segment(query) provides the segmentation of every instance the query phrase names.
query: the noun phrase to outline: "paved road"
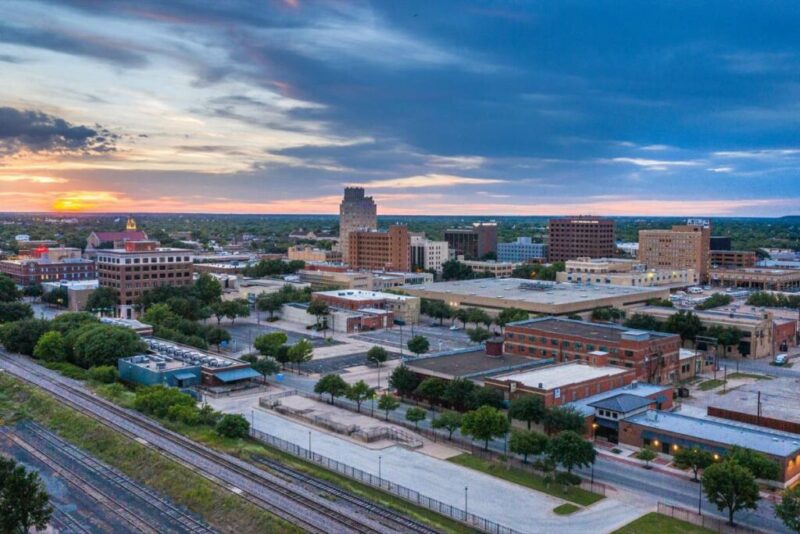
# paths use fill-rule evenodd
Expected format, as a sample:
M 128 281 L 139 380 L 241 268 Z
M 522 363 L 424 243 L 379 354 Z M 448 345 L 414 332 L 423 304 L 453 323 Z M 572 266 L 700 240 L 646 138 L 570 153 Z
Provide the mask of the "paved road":
M 358 353 L 326 358 L 315 359 L 298 365 L 302 372 L 325 374 L 338 372 L 351 367 L 367 364 L 366 352 L 360 352 Z M 389 352 L 388 360 L 392 360 L 400 357 L 399 353 L 393 353 Z
M 697 510 L 698 496 L 698 485 L 687 478 L 683 479 L 678 477 L 653 470 L 646 470 L 638 466 L 599 455 L 594 470 L 594 480 L 641 495 L 651 497 L 654 501 L 660 501 L 681 506 L 693 510 Z M 783 525 L 775 516 L 772 504 L 762 500 L 758 509 L 753 512 L 737 512 L 736 521 L 741 524 L 775 533 L 788 532 Z M 312 393 L 315 380 L 286 373 L 281 385 Z M 702 509 L 704 513 L 727 519 L 711 504 L 703 497 Z M 391 413 L 390 419 L 404 420 L 406 410 L 411 406 L 403 403 L 396 411 Z M 506 440 L 495 440 L 490 443 L 490 448 L 499 452 L 506 452 Z M 430 428 L 430 419 L 420 422 L 421 427 Z M 578 471 L 585 476 L 591 476 L 591 469 Z M 348 403 L 346 399 L 337 399 L 337 403 Z
M 792 360 L 795 367 L 782 367 L 771 365 L 769 359 L 752 360 L 744 359 L 740 360 L 726 359 L 720 359 L 720 366 L 727 366 L 729 372 L 735 372 L 737 365 L 740 372 L 748 372 L 746 371 L 756 372 L 783 377 L 796 378 L 800 377 L 800 360 L 796 359 Z

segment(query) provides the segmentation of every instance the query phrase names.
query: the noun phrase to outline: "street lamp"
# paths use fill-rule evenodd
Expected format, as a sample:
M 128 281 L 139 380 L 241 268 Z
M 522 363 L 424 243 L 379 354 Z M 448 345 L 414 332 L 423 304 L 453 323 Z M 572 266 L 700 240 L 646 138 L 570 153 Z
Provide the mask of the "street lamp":
M 379 482 L 379 486 L 381 485 L 382 481 L 382 457 L 380 454 L 378 458 L 379 460 L 379 468 L 378 472 Z
M 598 423 L 593 423 L 592 426 L 592 438 L 596 443 L 596 431 L 599 426 Z
M 698 483 L 698 515 L 702 515 L 702 483 Z
M 309 429 L 308 434 L 308 444 L 309 458 L 310 458 L 312 453 L 311 444 L 311 432 Z

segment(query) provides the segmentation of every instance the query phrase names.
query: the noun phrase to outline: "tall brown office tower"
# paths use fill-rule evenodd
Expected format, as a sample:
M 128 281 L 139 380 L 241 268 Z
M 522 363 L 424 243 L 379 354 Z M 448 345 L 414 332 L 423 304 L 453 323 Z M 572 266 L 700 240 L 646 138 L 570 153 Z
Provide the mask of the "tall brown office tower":
M 364 189 L 357 187 L 345 187 L 344 197 L 340 205 L 340 247 L 344 261 L 348 261 L 349 255 L 349 236 L 351 232 L 359 230 L 373 230 L 377 229 L 377 207 L 372 197 L 366 197 Z
M 549 239 L 548 260 L 552 262 L 557 261 L 565 261 L 583 257 L 598 258 L 606 258 L 615 256 L 615 228 L 614 221 L 610 219 L 587 216 L 550 219 L 548 233 Z

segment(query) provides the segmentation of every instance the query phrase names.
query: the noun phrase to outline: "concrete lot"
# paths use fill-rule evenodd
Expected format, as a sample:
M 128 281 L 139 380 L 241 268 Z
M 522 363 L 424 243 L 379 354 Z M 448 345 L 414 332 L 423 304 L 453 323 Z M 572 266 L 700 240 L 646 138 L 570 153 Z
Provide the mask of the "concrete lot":
M 475 345 L 468 337 L 464 329 L 451 331 L 445 322 L 445 326 L 435 327 L 424 325 L 415 325 L 412 329 L 409 325 L 401 328 L 397 326 L 388 330 L 366 332 L 353 336 L 354 339 L 380 344 L 400 351 L 401 346 L 404 354 L 409 354 L 407 347 L 407 342 L 414 335 L 421 335 L 427 338 L 430 344 L 430 353 L 469 347 Z
M 367 365 L 367 361 L 366 352 L 359 352 L 354 354 L 348 354 L 340 356 L 334 356 L 326 358 L 315 358 L 311 361 L 299 365 L 300 369 L 305 372 L 323 374 L 338 372 L 355 367 L 362 367 Z M 389 359 L 385 365 L 393 361 L 398 360 L 400 354 L 389 353 Z

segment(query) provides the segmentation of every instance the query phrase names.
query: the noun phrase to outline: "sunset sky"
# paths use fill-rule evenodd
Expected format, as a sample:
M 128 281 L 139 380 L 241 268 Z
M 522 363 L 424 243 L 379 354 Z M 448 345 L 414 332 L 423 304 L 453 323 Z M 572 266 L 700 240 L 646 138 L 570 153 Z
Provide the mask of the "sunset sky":
M 732 215 L 776 216 L 800 212 L 800 2 L 639 2 L 622 5 L 617 1 L 318 1 L 66 1 L 0 1 L 0 211 L 61 211 L 267 213 L 336 213 L 344 185 L 362 184 L 377 198 L 380 214 L 457 214 L 534 215 L 573 214 L 709 216 Z

